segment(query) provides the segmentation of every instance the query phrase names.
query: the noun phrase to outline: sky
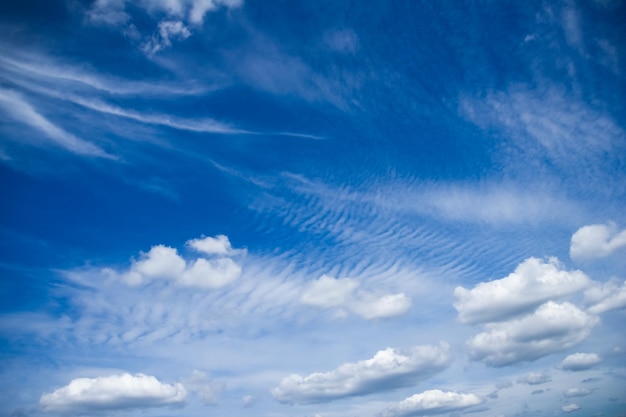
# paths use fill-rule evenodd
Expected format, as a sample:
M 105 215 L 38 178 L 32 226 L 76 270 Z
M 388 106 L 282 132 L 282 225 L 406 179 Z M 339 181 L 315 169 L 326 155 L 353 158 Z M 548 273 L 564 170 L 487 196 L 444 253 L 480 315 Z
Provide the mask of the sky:
M 80 416 L 351 417 L 469 416 L 624 416 L 626 412 L 626 72 L 626 3 L 618 0 L 540 1 L 115 0 L 25 0 L 0 2 L 0 413 L 10 417 Z

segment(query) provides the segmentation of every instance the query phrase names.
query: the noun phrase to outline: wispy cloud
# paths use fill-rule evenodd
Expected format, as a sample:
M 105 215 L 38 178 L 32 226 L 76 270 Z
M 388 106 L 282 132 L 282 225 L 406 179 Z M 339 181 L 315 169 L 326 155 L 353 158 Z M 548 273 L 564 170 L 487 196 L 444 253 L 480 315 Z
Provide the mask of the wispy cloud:
M 22 97 L 18 94 L 10 90 L 0 89 L 0 104 L 13 119 L 22 123 L 44 134 L 47 139 L 53 143 L 69 151 L 79 155 L 117 159 L 113 156 L 96 145 L 83 139 L 79 138 L 63 129 L 50 121 L 38 112 Z M 47 143 L 38 142 L 39 145 Z

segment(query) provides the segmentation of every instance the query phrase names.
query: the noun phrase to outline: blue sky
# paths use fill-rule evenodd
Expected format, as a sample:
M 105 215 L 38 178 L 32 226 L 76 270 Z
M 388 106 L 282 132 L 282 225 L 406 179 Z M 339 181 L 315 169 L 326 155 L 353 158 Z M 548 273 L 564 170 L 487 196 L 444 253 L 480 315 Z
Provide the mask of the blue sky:
M 0 284 L 0 414 L 10 416 L 283 416 L 288 417 L 529 416 L 582 415 L 623 417 L 626 406 L 626 210 L 626 33 L 623 28 L 626 4 L 614 0 L 547 2 L 433 2 L 193 0 L 32 0 L 0 3 Z

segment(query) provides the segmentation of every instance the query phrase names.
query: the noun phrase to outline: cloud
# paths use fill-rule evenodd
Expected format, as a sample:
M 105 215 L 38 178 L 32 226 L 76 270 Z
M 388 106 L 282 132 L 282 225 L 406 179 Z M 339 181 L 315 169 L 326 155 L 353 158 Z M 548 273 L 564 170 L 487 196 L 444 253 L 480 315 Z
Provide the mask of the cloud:
M 577 404 L 573 403 L 568 403 L 570 404 L 566 404 L 561 407 L 561 410 L 566 413 L 569 413 L 580 409 L 580 408 Z
M 448 344 L 442 343 L 438 346 L 418 346 L 406 351 L 389 348 L 377 352 L 373 358 L 352 363 L 345 363 L 332 371 L 323 373 L 314 373 L 305 377 L 295 374 L 285 377 L 281 382 L 279 386 L 272 390 L 272 394 L 277 401 L 284 403 L 312 403 L 328 401 L 346 397 L 364 395 L 375 392 L 413 385 L 428 378 L 447 367 L 450 361 Z
M 182 404 L 186 397 L 186 392 L 184 386 L 178 383 L 172 385 L 159 382 L 154 376 L 139 374 L 132 375 L 127 373 L 94 378 L 78 378 L 71 381 L 67 386 L 57 389 L 51 393 L 43 394 L 40 399 L 40 407 L 46 412 L 52 412 L 64 414 L 75 414 L 117 410 L 143 408 L 169 405 Z
M 369 292 L 357 290 L 360 285 L 355 279 L 347 278 L 337 279 L 323 274 L 319 279 L 308 284 L 305 288 L 300 298 L 301 303 L 312 306 L 326 308 L 344 308 L 366 319 L 386 318 L 404 314 L 408 311 L 411 305 L 411 299 L 402 293 L 378 296 Z
M 539 373 L 531 372 L 517 379 L 517 383 L 522 383 L 530 385 L 537 385 L 542 384 L 548 382 L 552 380 L 550 375 L 543 373 Z
M 607 257 L 616 251 L 626 246 L 626 229 L 620 231 L 615 223 L 609 222 L 605 224 L 595 224 L 582 227 L 575 232 L 571 238 L 570 257 L 575 260 L 583 260 Z
M 594 353 L 576 353 L 567 356 L 560 364 L 561 369 L 569 371 L 580 371 L 588 369 L 598 364 L 602 361 L 600 356 Z
M 184 19 L 195 25 L 202 25 L 205 15 L 222 7 L 230 9 L 239 7 L 243 4 L 243 0 L 141 0 L 143 1 L 133 2 L 134 7 L 141 7 L 153 14 L 160 14 L 165 13 L 168 17 L 172 17 Z M 126 24 L 132 19 L 126 7 L 128 0 L 97 0 L 93 4 L 87 14 L 88 19 L 94 23 L 105 24 L 117 26 Z
M 239 253 L 241 250 L 234 250 L 227 236 L 223 235 L 218 235 L 214 237 L 204 237 L 190 240 L 186 242 L 187 246 L 199 252 L 209 255 L 217 255 L 230 256 Z
M 422 393 L 414 395 L 405 399 L 396 405 L 391 407 L 379 414 L 382 417 L 399 417 L 422 416 L 436 414 L 440 414 L 462 409 L 472 406 L 480 404 L 485 400 L 474 394 L 468 394 L 455 392 L 436 390 L 429 390 Z
M 574 397 L 583 397 L 592 394 L 593 391 L 589 389 L 585 388 L 581 388 L 575 387 L 576 388 L 571 388 L 564 392 L 564 396 L 569 398 Z
M 594 314 L 600 314 L 611 310 L 622 309 L 626 307 L 626 281 L 620 286 L 618 281 L 616 279 L 612 279 L 604 283 L 596 283 L 584 293 L 585 299 L 585 304 L 588 306 L 587 311 Z
M 147 41 L 143 44 L 142 48 L 144 52 L 150 55 L 154 54 L 172 45 L 172 40 L 183 40 L 191 36 L 191 31 L 186 27 L 182 21 L 167 20 L 159 22 L 157 32 Z
M 460 287 L 455 288 L 454 294 L 458 301 L 453 305 L 459 313 L 459 320 L 464 323 L 475 323 L 501 321 L 520 313 L 525 312 L 551 299 L 568 295 L 587 287 L 590 283 L 589 278 L 580 271 L 565 271 L 557 258 L 550 258 L 546 261 L 535 258 L 528 258 L 518 266 L 514 272 L 502 279 L 480 283 L 470 290 Z
M 101 157 L 115 159 L 115 157 L 107 153 L 99 147 L 92 143 L 79 138 L 56 125 L 39 113 L 25 100 L 19 95 L 9 90 L 0 88 L 0 105 L 15 119 L 42 133 L 55 144 L 73 153 L 86 156 Z
M 206 405 L 213 405 L 217 404 L 222 387 L 221 385 L 211 380 L 208 374 L 202 371 L 194 370 L 191 376 L 182 381 L 187 391 L 195 393 L 199 400 Z
M 195 250 L 214 256 L 210 258 L 200 257 L 194 260 L 187 261 L 179 255 L 176 249 L 163 245 L 153 246 L 148 253 L 142 253 L 139 260 L 134 260 L 129 271 L 119 274 L 110 269 L 105 269 L 104 272 L 114 276 L 118 276 L 129 285 L 135 286 L 156 280 L 166 280 L 182 286 L 209 288 L 221 288 L 236 280 L 240 275 L 242 270 L 240 265 L 227 255 L 233 255 L 241 251 L 233 250 L 227 237 L 221 235 L 214 238 L 206 238 L 190 240 L 187 245 Z
M 482 360 L 488 365 L 497 367 L 510 365 L 522 361 L 532 361 L 547 355 L 567 349 L 577 344 L 586 338 L 599 320 L 596 316 L 590 315 L 567 302 L 561 304 L 550 301 L 540 306 L 534 313 L 523 317 L 504 322 L 486 324 L 486 331 L 477 335 L 468 342 L 471 358 L 475 360 Z

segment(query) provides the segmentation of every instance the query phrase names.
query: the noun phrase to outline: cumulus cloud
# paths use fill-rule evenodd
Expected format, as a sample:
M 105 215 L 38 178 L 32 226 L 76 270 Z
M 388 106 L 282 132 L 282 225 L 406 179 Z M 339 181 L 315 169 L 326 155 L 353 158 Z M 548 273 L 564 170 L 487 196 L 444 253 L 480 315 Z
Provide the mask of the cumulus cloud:
M 305 377 L 295 374 L 285 377 L 278 386 L 272 390 L 272 394 L 277 401 L 284 403 L 312 403 L 332 400 L 345 397 L 365 395 L 374 392 L 413 385 L 428 378 L 447 367 L 450 361 L 449 348 L 447 344 L 443 343 L 437 346 L 418 346 L 406 351 L 389 348 L 379 351 L 372 358 L 352 363 L 346 363 L 329 372 L 319 373 L 314 373 Z
M 560 367 L 564 370 L 571 371 L 580 371 L 588 369 L 602 362 L 600 356 L 594 353 L 576 353 L 567 356 L 561 363 Z
M 403 293 L 394 294 L 378 295 L 365 291 L 357 290 L 360 285 L 355 279 L 347 278 L 337 279 L 323 274 L 319 279 L 308 284 L 304 289 L 299 301 L 307 305 L 324 308 L 334 308 L 345 309 L 366 319 L 386 318 L 404 314 L 408 311 L 411 305 L 411 299 Z
M 484 361 L 488 365 L 497 367 L 510 365 L 522 361 L 531 361 L 547 355 L 567 349 L 577 344 L 586 338 L 598 321 L 598 317 L 590 315 L 567 302 L 561 304 L 549 301 L 538 308 L 535 312 L 521 318 L 499 323 L 491 323 L 486 326 L 486 331 L 477 335 L 468 342 L 472 359 Z
M 587 310 L 594 314 L 600 314 L 612 310 L 626 308 L 626 281 L 620 286 L 618 281 L 615 278 L 604 283 L 597 283 L 592 287 L 587 290 L 584 294 L 585 298 L 585 303 L 588 307 Z
M 214 237 L 204 237 L 190 240 L 186 242 L 187 246 L 198 252 L 210 255 L 216 255 L 231 256 L 239 253 L 242 251 L 233 249 L 228 237 L 224 235 L 218 235 Z
M 575 260 L 581 260 L 601 258 L 606 257 L 618 250 L 626 246 L 626 229 L 620 231 L 615 223 L 609 222 L 605 224 L 595 224 L 582 227 L 575 232 L 571 238 L 570 257 Z
M 475 323 L 501 321 L 519 313 L 525 312 L 551 299 L 568 295 L 587 287 L 591 281 L 582 271 L 565 271 L 557 258 L 549 258 L 548 261 L 530 257 L 520 264 L 513 273 L 504 278 L 488 282 L 482 282 L 470 290 L 460 287 L 455 288 L 454 294 L 458 301 L 453 305 L 459 313 L 459 320 L 464 323 Z
M 440 414 L 462 409 L 483 403 L 483 399 L 474 394 L 469 394 L 437 390 L 429 390 L 422 393 L 414 395 L 405 399 L 397 404 L 380 413 L 380 417 L 399 417 L 420 416 L 436 414 Z
M 57 389 L 51 393 L 43 394 L 40 399 L 40 406 L 44 411 L 65 414 L 70 414 L 103 411 L 144 408 L 180 404 L 185 400 L 186 394 L 184 386 L 179 383 L 170 385 L 162 383 L 153 376 L 138 374 L 133 375 L 126 373 L 121 374 L 94 378 L 78 378 L 71 381 L 67 386 Z
M 592 390 L 586 388 L 582 388 L 574 387 L 576 388 L 571 388 L 567 390 L 564 392 L 564 396 L 569 398 L 574 397 L 581 397 L 589 395 L 592 393 Z
M 539 373 L 531 372 L 517 379 L 517 383 L 522 383 L 530 385 L 537 385 L 545 383 L 551 381 L 550 375 L 543 373 Z
M 569 403 L 571 404 L 566 404 L 561 407 L 561 410 L 566 413 L 569 413 L 577 410 L 581 408 L 576 404 L 574 403 Z
M 153 246 L 148 253 L 142 253 L 139 260 L 134 260 L 129 270 L 119 275 L 110 269 L 104 271 L 120 278 L 129 285 L 135 286 L 156 280 L 163 280 L 172 282 L 178 285 L 185 286 L 207 288 L 220 288 L 229 284 L 239 277 L 242 270 L 240 265 L 228 256 L 221 256 L 221 254 L 234 254 L 238 251 L 232 250 L 228 237 L 222 236 L 214 238 L 195 239 L 188 242 L 188 246 L 207 254 L 216 254 L 210 258 L 200 257 L 194 260 L 187 261 L 179 255 L 176 249 L 163 245 Z M 205 244 L 212 241 L 217 241 L 221 243 L 223 248 L 229 248 L 227 251 Z

